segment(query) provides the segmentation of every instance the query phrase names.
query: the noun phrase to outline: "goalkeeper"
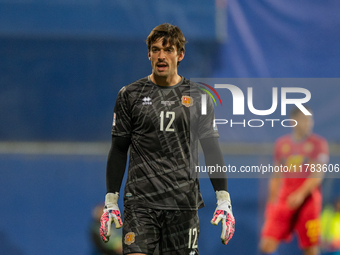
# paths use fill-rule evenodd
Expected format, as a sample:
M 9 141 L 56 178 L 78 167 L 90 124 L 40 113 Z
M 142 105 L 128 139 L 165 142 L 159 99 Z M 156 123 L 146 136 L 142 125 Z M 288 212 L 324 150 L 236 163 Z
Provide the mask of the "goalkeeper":
M 108 241 L 112 222 L 116 228 L 123 227 L 123 253 L 135 255 L 152 254 L 158 244 L 161 254 L 167 255 L 176 254 L 199 254 L 197 243 L 199 231 L 198 209 L 204 206 L 199 187 L 198 174 L 192 171 L 198 163 L 198 142 L 200 142 L 204 153 L 206 165 L 224 166 L 224 161 L 218 142 L 218 131 L 213 127 L 214 111 L 212 99 L 207 100 L 206 114 L 201 114 L 201 96 L 203 92 L 198 85 L 177 74 L 177 68 L 185 53 L 185 38 L 179 28 L 166 23 L 155 27 L 147 37 L 148 55 L 152 68 L 152 74 L 123 87 L 119 92 L 115 103 L 112 131 L 112 143 L 107 162 L 107 193 L 105 199 L 105 208 L 101 220 L 100 234 L 103 241 Z M 217 196 L 217 207 L 210 223 L 217 225 L 221 220 L 222 228 L 221 239 L 223 244 L 227 244 L 234 234 L 235 222 L 232 212 L 230 197 L 227 191 L 227 179 L 224 172 L 211 174 L 211 182 Z M 130 149 L 128 172 L 124 193 L 124 226 L 117 203 L 126 165 L 128 149 Z

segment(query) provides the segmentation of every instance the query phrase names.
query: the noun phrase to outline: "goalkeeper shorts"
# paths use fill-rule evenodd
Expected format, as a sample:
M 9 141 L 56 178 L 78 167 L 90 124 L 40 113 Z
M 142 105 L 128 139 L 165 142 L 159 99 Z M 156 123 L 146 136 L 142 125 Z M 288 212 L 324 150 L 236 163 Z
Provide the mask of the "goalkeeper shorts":
M 149 208 L 145 208 L 138 205 L 130 205 L 125 207 L 124 212 L 123 239 L 123 254 L 138 253 L 152 254 L 158 245 L 159 246 L 160 254 L 167 255 L 183 254 L 198 255 L 198 249 L 197 244 L 199 233 L 199 220 L 197 210 L 187 210 L 183 211 L 179 210 L 164 210 Z

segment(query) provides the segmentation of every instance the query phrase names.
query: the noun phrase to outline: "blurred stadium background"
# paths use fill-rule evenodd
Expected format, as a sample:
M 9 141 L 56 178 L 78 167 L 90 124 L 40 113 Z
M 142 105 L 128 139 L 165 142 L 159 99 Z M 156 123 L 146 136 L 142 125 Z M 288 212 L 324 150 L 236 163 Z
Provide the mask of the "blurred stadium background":
M 340 62 L 340 2 L 336 0 L 269 1 L 203 0 L 146 1 L 134 0 L 0 0 L 0 194 L 0 253 L 33 255 L 44 254 L 92 254 L 92 245 L 89 233 L 92 209 L 104 200 L 106 156 L 109 148 L 112 116 L 116 95 L 121 87 L 149 74 L 151 69 L 144 40 L 153 27 L 164 22 L 175 24 L 181 28 L 188 41 L 185 57 L 178 72 L 188 78 L 207 77 L 228 78 L 338 78 Z M 201 254 L 258 254 L 258 244 L 266 194 L 267 179 L 237 178 L 228 180 L 236 222 L 235 236 L 227 247 L 219 243 L 220 228 L 209 224 L 215 205 L 215 195 L 208 179 L 201 179 L 201 187 L 206 207 L 200 210 L 201 230 L 199 244 Z M 253 133 L 238 129 L 220 132 L 226 162 L 235 165 L 254 165 L 271 162 L 271 146 L 276 137 L 288 131 L 277 128 L 265 132 Z M 340 163 L 339 134 L 340 87 L 325 88 L 322 84 L 316 84 L 309 88 L 313 91 L 310 104 L 315 114 L 315 131 L 328 139 L 331 146 L 331 163 Z M 325 204 L 333 202 L 340 194 L 339 179 L 325 179 L 323 187 Z M 281 254 L 300 254 L 295 241 L 280 247 Z M 256 100 L 269 100 L 264 94 Z

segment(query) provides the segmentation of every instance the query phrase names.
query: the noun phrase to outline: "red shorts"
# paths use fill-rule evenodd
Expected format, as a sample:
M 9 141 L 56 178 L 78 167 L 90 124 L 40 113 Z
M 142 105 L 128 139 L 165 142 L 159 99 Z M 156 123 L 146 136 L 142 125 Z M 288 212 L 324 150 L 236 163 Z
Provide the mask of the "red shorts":
M 290 241 L 294 230 L 297 234 L 300 247 L 305 248 L 317 245 L 319 244 L 319 237 L 321 232 L 320 219 L 319 219 L 321 211 L 321 193 L 314 193 L 313 195 L 309 196 L 300 208 L 292 210 L 288 206 L 284 201 L 274 205 L 266 217 L 264 225 L 261 234 L 262 237 L 269 237 L 279 241 L 283 240 Z

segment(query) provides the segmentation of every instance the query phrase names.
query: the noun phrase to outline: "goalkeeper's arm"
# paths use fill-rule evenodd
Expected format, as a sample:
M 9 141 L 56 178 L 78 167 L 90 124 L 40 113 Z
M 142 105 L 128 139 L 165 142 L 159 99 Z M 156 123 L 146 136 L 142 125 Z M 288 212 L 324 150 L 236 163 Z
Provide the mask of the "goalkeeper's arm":
M 112 136 L 112 144 L 109 152 L 107 164 L 107 173 L 106 177 L 107 187 L 107 193 L 105 197 L 105 207 L 102 215 L 100 221 L 100 235 L 103 241 L 106 242 L 108 241 L 111 234 L 111 225 L 113 221 L 115 224 L 116 228 L 121 228 L 123 224 L 121 218 L 120 211 L 118 205 L 119 192 L 124 174 L 126 166 L 126 162 L 128 149 L 130 144 L 130 138 L 120 137 Z
M 227 244 L 233 236 L 235 229 L 235 219 L 233 215 L 232 210 L 231 202 L 229 193 L 227 191 L 227 179 L 226 175 L 223 171 L 219 172 L 214 172 L 209 174 L 210 179 L 216 194 L 217 202 L 217 207 L 212 218 L 211 223 L 216 226 L 221 220 L 222 224 L 222 228 L 221 239 L 223 244 Z M 224 166 L 224 161 L 223 156 L 218 143 L 218 138 L 208 138 L 204 139 L 201 139 L 200 142 L 204 153 L 206 166 Z
M 120 191 L 120 189 L 125 171 L 127 158 L 127 154 L 131 141 L 130 137 L 120 137 L 112 136 L 112 142 L 110 150 L 108 156 L 106 174 L 106 179 L 107 193 L 115 193 Z
M 204 153 L 205 161 L 206 166 L 215 166 L 217 165 L 222 167 L 226 165 L 225 164 L 221 150 L 219 145 L 218 138 L 214 137 L 215 138 L 209 138 L 201 139 L 200 142 L 202 148 Z M 227 191 L 227 178 L 226 173 L 222 172 L 224 171 L 219 172 L 215 171 L 215 172 L 209 174 L 210 179 L 212 184 L 215 191 L 220 191 L 222 190 Z

